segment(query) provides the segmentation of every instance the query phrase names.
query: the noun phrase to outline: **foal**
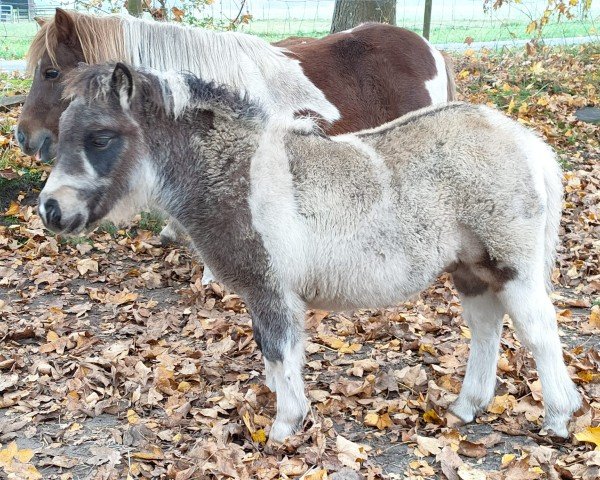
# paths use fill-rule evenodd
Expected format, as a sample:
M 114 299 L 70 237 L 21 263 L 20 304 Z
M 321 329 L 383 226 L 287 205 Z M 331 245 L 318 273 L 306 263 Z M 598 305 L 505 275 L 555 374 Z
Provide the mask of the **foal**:
M 191 237 L 196 248 L 214 272 L 244 298 L 252 314 L 255 339 L 264 355 L 267 383 L 277 394 L 277 415 L 269 436 L 278 442 L 301 427 L 307 408 L 302 375 L 304 352 L 303 316 L 307 308 L 342 310 L 393 305 L 430 284 L 442 271 L 452 272 L 472 334 L 471 350 L 463 387 L 451 410 L 467 423 L 484 410 L 494 395 L 498 349 L 504 313 L 509 313 L 522 340 L 530 347 L 536 360 L 545 400 L 545 428 L 566 438 L 569 418 L 580 407 L 580 398 L 564 364 L 553 307 L 546 290 L 557 244 L 562 192 L 560 169 L 550 148 L 525 128 L 488 107 L 457 103 L 422 110 L 373 130 L 331 138 L 321 135 L 306 118 L 292 126 L 270 121 L 260 108 L 237 95 L 188 75 L 171 75 L 134 71 L 122 64 L 79 68 L 66 87 L 72 102 L 61 119 L 58 160 L 40 196 L 40 215 L 49 229 L 69 234 L 91 229 L 100 220 L 117 212 L 132 211 L 149 201 L 168 212 Z M 186 106 L 173 96 L 185 93 Z

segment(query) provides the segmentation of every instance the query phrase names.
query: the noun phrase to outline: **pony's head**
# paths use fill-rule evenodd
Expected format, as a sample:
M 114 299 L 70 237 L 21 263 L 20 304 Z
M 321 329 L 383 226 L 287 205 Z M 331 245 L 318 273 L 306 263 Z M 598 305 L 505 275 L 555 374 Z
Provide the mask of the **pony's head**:
M 37 20 L 40 27 L 28 52 L 28 70 L 33 76 L 33 83 L 20 117 L 16 133 L 18 142 L 25 153 L 31 155 L 39 153 L 43 161 L 48 161 L 55 156 L 60 116 L 69 104 L 63 97 L 65 76 L 81 62 L 91 63 L 124 60 L 123 37 L 119 18 L 114 16 L 106 17 L 96 17 L 75 12 L 70 12 L 57 8 L 54 18 L 47 20 Z M 99 43 L 98 38 L 104 39 Z
M 140 198 L 151 189 L 153 180 L 148 163 L 143 160 L 148 158 L 148 148 L 145 143 L 143 128 L 136 120 L 148 96 L 136 91 L 156 92 L 151 85 L 152 78 L 131 70 L 123 64 L 118 63 L 115 67 L 107 65 L 83 66 L 70 74 L 65 85 L 65 96 L 71 101 L 61 118 L 56 163 L 40 195 L 39 212 L 44 224 L 50 229 L 58 233 L 72 234 L 91 229 L 100 220 L 112 213 L 111 218 L 121 217 L 125 220 L 145 199 Z

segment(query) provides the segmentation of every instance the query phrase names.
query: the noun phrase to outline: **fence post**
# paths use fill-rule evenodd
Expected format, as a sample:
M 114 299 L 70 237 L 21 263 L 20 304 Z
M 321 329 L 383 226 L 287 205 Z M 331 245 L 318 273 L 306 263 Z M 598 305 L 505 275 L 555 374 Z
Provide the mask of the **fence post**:
M 423 23 L 423 36 L 429 41 L 430 33 L 431 18 L 432 8 L 432 0 L 425 0 L 424 18 Z

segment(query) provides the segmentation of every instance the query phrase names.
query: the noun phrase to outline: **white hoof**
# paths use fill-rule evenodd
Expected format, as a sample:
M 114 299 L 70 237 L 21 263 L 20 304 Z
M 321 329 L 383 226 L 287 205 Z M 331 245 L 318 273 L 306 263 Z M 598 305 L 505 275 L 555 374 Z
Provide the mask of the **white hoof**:
M 205 286 L 209 285 L 211 283 L 216 281 L 216 279 L 214 275 L 209 268 L 205 265 L 204 268 L 202 279 L 202 285 Z
M 167 246 L 172 244 L 177 243 L 178 237 L 177 232 L 172 228 L 170 224 L 168 224 L 160 231 L 160 241 L 163 246 Z
M 475 400 L 475 401 L 460 396 L 449 408 L 449 411 L 465 423 L 471 423 L 475 418 L 478 415 L 485 411 L 490 402 L 482 400 Z
M 282 421 L 276 419 L 271 428 L 269 435 L 269 440 L 279 443 L 284 443 L 287 437 L 288 437 L 299 431 L 301 429 L 303 421 L 286 422 Z

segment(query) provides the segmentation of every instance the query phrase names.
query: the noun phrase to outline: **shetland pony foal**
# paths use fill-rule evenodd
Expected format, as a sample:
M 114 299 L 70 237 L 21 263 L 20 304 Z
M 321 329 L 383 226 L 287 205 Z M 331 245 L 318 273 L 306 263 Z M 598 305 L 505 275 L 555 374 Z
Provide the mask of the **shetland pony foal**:
M 472 334 L 471 351 L 462 390 L 451 410 L 467 423 L 486 407 L 494 395 L 498 349 L 504 313 L 509 313 L 520 336 L 534 353 L 546 404 L 545 428 L 566 437 L 568 420 L 581 401 L 565 367 L 553 308 L 546 291 L 557 241 L 562 191 L 559 167 L 550 148 L 521 125 L 486 107 L 457 103 L 422 110 L 373 130 L 331 138 L 313 132 L 310 119 L 297 120 L 293 127 L 268 120 L 261 110 L 241 97 L 187 75 L 143 73 L 119 64 L 114 68 L 106 66 L 81 67 L 67 86 L 67 94 L 74 99 L 61 118 L 57 163 L 40 195 L 40 215 L 47 226 L 56 232 L 75 233 L 89 229 L 112 212 L 139 207 L 150 201 L 167 211 L 186 230 L 209 267 L 247 302 L 253 317 L 254 336 L 264 355 L 267 383 L 277 394 L 277 415 L 269 436 L 278 442 L 301 427 L 307 408 L 302 375 L 304 344 L 303 322 L 306 308 L 341 310 L 392 305 L 425 287 L 444 271 L 452 272 Z M 172 96 L 185 94 L 187 105 Z

